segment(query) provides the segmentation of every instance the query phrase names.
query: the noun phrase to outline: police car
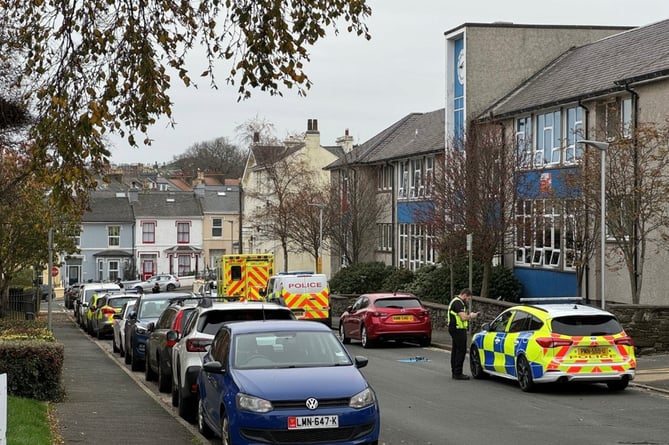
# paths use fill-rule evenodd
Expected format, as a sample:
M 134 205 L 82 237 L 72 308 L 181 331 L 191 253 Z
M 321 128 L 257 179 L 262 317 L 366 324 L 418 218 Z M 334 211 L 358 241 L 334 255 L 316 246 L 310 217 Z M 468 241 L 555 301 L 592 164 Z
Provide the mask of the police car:
M 491 322 L 483 324 L 482 331 L 474 334 L 470 347 L 470 365 L 472 376 L 478 379 L 491 375 L 516 380 L 523 391 L 532 391 L 538 383 L 577 381 L 599 383 L 606 383 L 611 390 L 624 390 L 635 376 L 636 364 L 633 342 L 614 315 L 604 310 L 580 304 L 562 304 L 519 305 L 506 309 Z

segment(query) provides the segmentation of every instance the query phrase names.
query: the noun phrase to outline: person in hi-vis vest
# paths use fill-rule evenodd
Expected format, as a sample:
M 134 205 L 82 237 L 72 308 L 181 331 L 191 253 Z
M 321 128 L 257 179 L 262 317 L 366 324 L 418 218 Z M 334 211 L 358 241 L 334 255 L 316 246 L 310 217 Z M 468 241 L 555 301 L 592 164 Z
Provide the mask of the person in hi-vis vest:
M 452 378 L 458 380 L 468 380 L 470 376 L 463 374 L 463 364 L 466 356 L 467 346 L 468 321 L 477 317 L 478 313 L 474 312 L 468 313 L 466 303 L 471 299 L 472 293 L 470 289 L 466 288 L 460 292 L 460 294 L 452 299 L 449 305 L 448 314 L 448 329 L 452 339 L 451 364 Z

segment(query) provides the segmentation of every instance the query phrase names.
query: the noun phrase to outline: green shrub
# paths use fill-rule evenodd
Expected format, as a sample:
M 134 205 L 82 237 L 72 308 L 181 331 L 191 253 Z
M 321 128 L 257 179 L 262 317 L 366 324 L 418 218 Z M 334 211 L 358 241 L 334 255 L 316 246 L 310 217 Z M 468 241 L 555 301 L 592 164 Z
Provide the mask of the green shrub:
M 7 373 L 7 390 L 9 395 L 45 401 L 60 401 L 64 393 L 61 381 L 61 377 L 64 358 L 64 346 L 60 343 L 38 340 L 0 340 L 0 374 Z
M 394 271 L 393 267 L 380 262 L 373 262 L 369 263 L 361 263 L 353 264 L 337 272 L 330 280 L 330 286 L 332 293 L 343 294 L 360 294 L 370 292 L 378 292 L 382 290 L 384 282 Z
M 414 273 L 410 270 L 402 268 L 403 269 L 395 269 L 384 281 L 382 285 L 382 291 L 386 292 L 390 292 L 407 291 L 408 287 L 414 280 Z

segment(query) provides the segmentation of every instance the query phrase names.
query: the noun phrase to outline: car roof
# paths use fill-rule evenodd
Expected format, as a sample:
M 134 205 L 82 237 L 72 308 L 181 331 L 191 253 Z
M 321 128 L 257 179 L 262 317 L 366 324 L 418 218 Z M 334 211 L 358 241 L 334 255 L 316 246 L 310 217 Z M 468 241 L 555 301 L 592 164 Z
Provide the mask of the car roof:
M 202 305 L 203 310 L 216 309 L 236 310 L 245 309 L 277 309 L 290 311 L 290 308 L 274 303 L 263 301 L 246 301 L 242 302 L 236 301 L 227 302 L 217 301 L 213 301 L 210 306 Z M 205 296 L 202 301 L 208 298 Z
M 395 292 L 397 293 L 369 293 L 362 295 L 367 297 L 372 300 L 383 299 L 390 299 L 395 298 L 399 299 L 404 298 L 408 298 L 419 299 L 416 295 L 409 293 L 401 293 Z
M 170 294 L 170 293 L 163 292 L 161 293 L 145 293 L 138 296 L 138 300 L 144 301 L 165 300 L 169 300 L 169 299 L 174 297 L 175 296 Z
M 119 288 L 121 287 L 114 283 L 103 283 L 98 282 L 94 283 L 86 283 L 80 287 L 86 290 L 91 289 L 109 290 L 110 289 L 121 289 Z
M 255 320 L 251 321 L 242 321 L 226 324 L 233 334 L 285 331 L 332 332 L 332 330 L 324 324 L 319 322 L 303 320 Z
M 610 312 L 595 307 L 579 304 L 541 304 L 516 306 L 510 309 L 516 309 L 521 308 L 527 310 L 527 311 L 543 317 L 553 318 L 565 316 L 581 316 L 604 315 L 613 316 Z

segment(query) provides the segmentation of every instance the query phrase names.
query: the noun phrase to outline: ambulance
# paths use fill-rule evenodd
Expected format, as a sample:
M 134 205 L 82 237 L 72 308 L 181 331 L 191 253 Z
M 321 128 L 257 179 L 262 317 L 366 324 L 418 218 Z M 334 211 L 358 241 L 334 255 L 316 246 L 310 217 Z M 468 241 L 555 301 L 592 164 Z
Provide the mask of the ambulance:
M 217 296 L 224 299 L 241 301 L 252 300 L 263 300 L 270 276 L 274 275 L 274 254 L 231 254 L 224 255 L 217 260 L 216 274 L 217 278 Z
M 331 328 L 332 324 L 329 287 L 326 275 L 309 272 L 289 272 L 271 276 L 268 282 L 265 298 L 269 301 L 278 301 L 290 308 L 298 319 L 321 321 Z

